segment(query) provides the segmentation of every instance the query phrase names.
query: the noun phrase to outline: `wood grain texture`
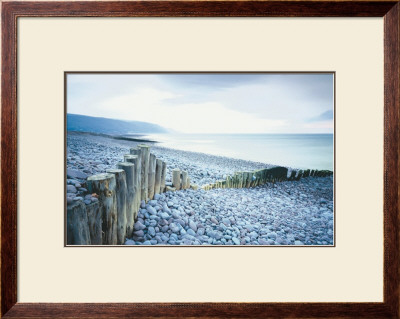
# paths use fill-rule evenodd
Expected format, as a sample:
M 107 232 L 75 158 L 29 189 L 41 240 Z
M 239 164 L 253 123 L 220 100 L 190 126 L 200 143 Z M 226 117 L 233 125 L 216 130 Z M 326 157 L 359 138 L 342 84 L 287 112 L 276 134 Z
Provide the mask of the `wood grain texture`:
M 66 303 L 52 304 L 21 303 L 14 306 L 6 315 L 7 318 L 41 318 L 45 317 L 58 318 L 111 318 L 156 317 L 208 317 L 220 317 L 231 318 L 235 317 L 248 318 L 361 318 L 395 318 L 386 308 L 383 304 L 363 303 L 254 303 L 138 303 L 134 304 L 124 303 L 99 304 L 95 303 L 81 304 L 70 304 Z
M 399 314 L 399 272 L 400 268 L 399 257 L 399 204 L 398 200 L 399 184 L 399 78 L 399 60 L 400 56 L 399 45 L 399 3 L 385 15 L 384 22 L 384 46 L 385 50 L 384 55 L 384 125 L 384 269 L 384 295 L 385 301 L 398 318 Z
M 1 314 L 3 314 L 15 304 L 17 300 L 17 112 L 16 89 L 16 26 L 13 10 L 11 6 L 3 6 L 2 11 L 2 75 L 1 120 L 1 232 Z
M 97 2 L 89 1 L 77 1 L 75 2 L 7 2 L 2 5 L 8 7 L 16 14 L 20 16 L 30 16 L 34 15 L 45 16 L 156 16 L 194 16 L 198 17 L 205 16 L 250 16 L 279 16 L 283 17 L 300 16 L 308 17 L 313 16 L 325 17 L 336 16 L 383 17 L 397 1 L 282 1 L 165 1 L 129 1 L 113 2 L 101 1 Z
M 130 2 L 7 2 L 2 4 L 2 98 L 1 121 L 1 313 L 4 317 L 47 318 L 117 318 L 140 317 L 228 317 L 313 318 L 399 318 L 399 186 L 399 16 L 399 1 L 225 1 L 132 1 Z M 357 16 L 384 17 L 385 44 L 384 61 L 385 100 L 384 105 L 385 130 L 384 137 L 384 303 L 194 303 L 96 304 L 69 304 L 17 303 L 17 154 L 16 47 L 16 20 L 22 16 L 250 16 L 317 16 L 321 17 L 336 16 Z

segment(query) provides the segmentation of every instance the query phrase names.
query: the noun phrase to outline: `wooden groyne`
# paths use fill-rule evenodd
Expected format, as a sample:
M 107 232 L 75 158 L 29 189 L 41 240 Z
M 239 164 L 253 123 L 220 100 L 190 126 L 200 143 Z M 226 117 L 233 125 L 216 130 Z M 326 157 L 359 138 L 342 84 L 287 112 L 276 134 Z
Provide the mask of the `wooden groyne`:
M 122 162 L 118 163 L 114 169 L 108 169 L 105 173 L 89 176 L 86 181 L 88 192 L 98 200 L 87 205 L 81 200 L 77 200 L 67 205 L 67 245 L 123 245 L 127 237 L 131 239 L 141 203 L 154 199 L 156 195 L 169 191 L 177 191 L 191 188 L 197 190 L 199 186 L 191 184 L 188 172 L 176 168 L 171 171 L 172 183 L 167 185 L 166 181 L 167 169 L 167 164 L 150 152 L 150 146 L 141 144 L 136 148 L 130 149 L 130 154 L 125 154 Z M 205 191 L 217 188 L 248 188 L 281 181 L 299 180 L 304 177 L 315 176 L 325 177 L 334 173 L 326 170 L 290 170 L 285 167 L 277 167 L 252 171 L 238 172 L 214 183 L 202 186 Z
M 268 183 L 272 183 L 284 181 L 301 180 L 299 179 L 311 176 L 320 177 L 331 176 L 334 172 L 327 170 L 289 170 L 289 168 L 277 166 L 278 167 L 269 168 L 248 172 L 237 172 L 232 176 L 228 175 L 225 180 L 219 180 L 214 183 L 202 186 L 202 189 L 209 190 L 219 188 L 247 188 L 259 186 Z
M 105 173 L 89 176 L 86 182 L 89 193 L 97 197 L 99 201 L 86 205 L 80 199 L 67 206 L 67 245 L 119 245 L 124 244 L 126 238 L 131 238 L 135 223 L 142 201 L 147 202 L 153 199 L 155 195 L 170 191 L 190 188 L 190 179 L 187 172 L 175 168 L 172 172 L 172 178 L 174 187 L 166 186 L 167 164 L 150 152 L 150 146 L 142 144 L 135 148 L 130 149 L 130 154 L 125 154 L 122 162 L 118 163 L 115 169 L 108 169 Z M 197 190 L 197 185 L 192 187 Z

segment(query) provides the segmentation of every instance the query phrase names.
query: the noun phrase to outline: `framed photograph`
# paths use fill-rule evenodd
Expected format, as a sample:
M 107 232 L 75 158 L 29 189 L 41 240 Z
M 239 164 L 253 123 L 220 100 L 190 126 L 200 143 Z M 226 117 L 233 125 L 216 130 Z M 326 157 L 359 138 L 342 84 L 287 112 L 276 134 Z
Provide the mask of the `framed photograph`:
M 334 134 L 334 73 L 190 73 L 66 73 L 66 190 L 66 245 L 187 246 L 334 246 Z
M 110 2 L 91 1 L 85 2 L 3 2 L 2 7 L 1 219 L 1 315 L 5 317 L 211 317 L 304 317 L 399 318 L 398 166 L 399 134 L 399 6 L 397 2 L 219 1 L 148 1 Z

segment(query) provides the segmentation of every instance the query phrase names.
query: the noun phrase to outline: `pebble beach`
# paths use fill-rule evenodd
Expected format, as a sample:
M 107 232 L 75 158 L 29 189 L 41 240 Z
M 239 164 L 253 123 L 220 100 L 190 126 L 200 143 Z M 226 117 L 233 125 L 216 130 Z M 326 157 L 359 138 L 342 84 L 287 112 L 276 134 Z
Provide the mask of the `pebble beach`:
M 187 171 L 192 183 L 199 186 L 198 190 L 188 189 L 158 194 L 146 204 L 143 200 L 135 224 L 132 238 L 126 238 L 125 245 L 266 245 L 270 246 L 303 245 L 334 245 L 334 236 L 333 176 L 303 178 L 298 181 L 289 181 L 270 183 L 252 188 L 232 188 L 205 190 L 201 189 L 202 185 L 213 183 L 237 171 L 252 171 L 275 166 L 280 163 L 267 164 L 199 153 L 178 150 L 162 147 L 154 143 L 147 143 L 155 155 L 167 163 L 167 186 L 171 181 L 172 169 L 177 168 Z M 105 136 L 75 132 L 67 132 L 67 204 L 80 199 L 87 205 L 98 200 L 95 196 L 88 194 L 85 183 L 86 178 L 91 175 L 102 173 L 116 165 L 130 149 L 141 143 L 130 140 L 120 140 Z

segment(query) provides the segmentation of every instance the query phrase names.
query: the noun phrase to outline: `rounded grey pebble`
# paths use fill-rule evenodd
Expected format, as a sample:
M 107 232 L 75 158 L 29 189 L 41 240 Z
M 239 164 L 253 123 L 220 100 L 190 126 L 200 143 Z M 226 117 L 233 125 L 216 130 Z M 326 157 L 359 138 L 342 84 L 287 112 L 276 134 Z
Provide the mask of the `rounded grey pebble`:
M 67 185 L 67 193 L 75 193 L 77 192 L 77 188 L 76 190 L 75 186 L 71 185 Z
M 150 226 L 148 229 L 148 234 L 149 234 L 153 237 L 154 237 L 156 232 L 155 231 L 154 227 Z

